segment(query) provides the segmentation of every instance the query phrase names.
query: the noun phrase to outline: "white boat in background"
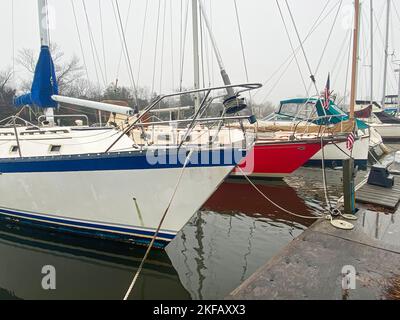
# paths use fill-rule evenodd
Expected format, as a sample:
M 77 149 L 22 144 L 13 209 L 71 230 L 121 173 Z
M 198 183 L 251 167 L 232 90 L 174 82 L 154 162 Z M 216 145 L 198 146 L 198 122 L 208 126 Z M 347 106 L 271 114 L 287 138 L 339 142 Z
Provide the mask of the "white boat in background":
M 389 141 L 395 142 L 400 141 L 400 119 L 394 115 L 390 113 L 390 109 L 383 110 L 380 105 L 375 102 L 371 105 L 371 103 L 367 101 L 357 101 L 357 109 L 356 113 L 359 117 L 362 120 L 366 123 L 378 133 L 384 141 Z
M 113 128 L 91 128 L 78 120 L 75 126 L 64 127 L 56 125 L 54 110 L 60 102 L 66 101 L 91 108 L 130 115 L 131 109 L 113 105 L 59 96 L 54 67 L 49 48 L 49 26 L 40 23 L 41 51 L 35 73 L 31 92 L 15 99 L 15 106 L 33 105 L 42 109 L 44 113 L 43 121 L 36 125 L 14 117 L 5 120 L 0 130 L 0 215 L 12 221 L 81 234 L 147 244 L 155 237 L 157 246 L 162 247 L 171 241 L 202 205 L 207 200 L 252 147 L 253 141 L 242 140 L 228 146 L 212 144 L 186 145 L 186 139 L 173 143 L 137 146 L 129 136 L 131 131 L 144 125 L 141 121 L 153 110 L 170 98 L 178 98 L 184 94 L 210 97 L 214 95 L 221 96 L 221 90 L 231 93 L 230 100 L 239 103 L 239 93 L 261 87 L 257 85 L 227 85 L 215 88 L 194 90 L 159 97 L 148 106 L 124 132 Z M 208 119 L 199 119 L 198 115 L 206 109 L 208 100 L 204 98 L 196 115 L 187 121 L 190 125 L 185 136 L 189 136 L 195 125 Z M 47 21 L 46 1 L 38 0 L 39 21 Z M 249 116 L 232 117 L 212 118 L 217 123 L 249 119 Z
M 377 112 L 373 113 L 369 119 L 369 125 L 377 131 L 381 136 L 384 141 L 400 141 L 400 119 L 390 115 L 382 110 L 381 112 Z

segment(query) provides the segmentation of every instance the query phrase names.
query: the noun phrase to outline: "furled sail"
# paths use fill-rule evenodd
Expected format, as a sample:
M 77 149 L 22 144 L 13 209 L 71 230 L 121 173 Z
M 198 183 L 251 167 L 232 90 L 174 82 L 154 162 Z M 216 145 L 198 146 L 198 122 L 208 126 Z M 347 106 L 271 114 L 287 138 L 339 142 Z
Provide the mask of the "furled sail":
M 34 77 L 32 85 L 31 92 L 14 99 L 14 105 L 17 107 L 28 105 L 44 108 L 56 108 L 58 103 L 51 98 L 51 97 L 58 94 L 58 87 L 53 60 L 48 46 L 42 46 L 37 65 L 36 65 Z

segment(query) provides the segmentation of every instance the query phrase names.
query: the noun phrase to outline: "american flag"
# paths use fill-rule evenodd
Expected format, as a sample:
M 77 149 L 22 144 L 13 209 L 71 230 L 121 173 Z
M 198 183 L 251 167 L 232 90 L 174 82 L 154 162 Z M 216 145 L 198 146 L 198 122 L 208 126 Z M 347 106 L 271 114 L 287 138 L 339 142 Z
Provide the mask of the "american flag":
M 347 149 L 351 151 L 353 148 L 355 141 L 355 136 L 353 132 L 348 135 L 348 136 L 346 145 Z
M 324 96 L 323 107 L 328 110 L 330 106 L 330 99 L 331 95 L 330 86 L 330 74 L 328 74 L 328 77 L 326 85 L 324 92 Z

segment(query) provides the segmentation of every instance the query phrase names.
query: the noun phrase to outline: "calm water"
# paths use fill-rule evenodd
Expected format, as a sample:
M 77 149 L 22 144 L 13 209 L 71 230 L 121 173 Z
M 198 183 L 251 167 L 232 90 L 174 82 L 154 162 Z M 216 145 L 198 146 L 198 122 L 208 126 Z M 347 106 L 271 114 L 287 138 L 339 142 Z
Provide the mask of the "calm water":
M 247 182 L 235 179 L 226 181 L 170 245 L 165 252 L 154 250 L 149 259 L 132 295 L 136 299 L 222 299 L 294 238 L 310 225 L 313 221 L 289 216 L 271 205 L 257 193 Z M 122 299 L 144 253 L 144 249 L 123 244 L 45 232 L 22 227 L 0 221 L 0 299 Z M 324 211 L 324 198 L 320 170 L 303 168 L 299 170 L 296 175 L 280 182 L 256 182 L 259 188 L 281 206 L 300 214 L 309 216 Z M 44 265 L 53 265 L 57 271 L 57 289 L 53 291 L 44 291 L 41 286 L 42 277 L 41 270 Z M 328 171 L 329 193 L 333 200 L 337 200 L 341 193 L 341 171 Z

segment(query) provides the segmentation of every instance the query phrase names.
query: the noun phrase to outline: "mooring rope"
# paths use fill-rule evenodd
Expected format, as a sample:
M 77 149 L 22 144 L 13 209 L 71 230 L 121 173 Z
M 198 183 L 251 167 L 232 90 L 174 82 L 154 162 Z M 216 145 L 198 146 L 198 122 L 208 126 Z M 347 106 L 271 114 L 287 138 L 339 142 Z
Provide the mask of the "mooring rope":
M 182 168 L 179 178 L 173 193 L 166 209 L 163 215 L 156 231 L 150 243 L 144 256 L 134 277 L 128 290 L 125 295 L 123 300 L 126 301 L 129 297 L 135 285 L 140 274 L 153 246 L 160 231 L 174 199 L 184 174 L 186 168 L 189 163 L 190 158 L 193 152 L 193 148 L 187 156 L 183 167 Z
M 317 219 L 324 218 L 324 215 L 317 216 L 313 217 L 301 215 L 284 208 L 275 202 L 266 195 L 256 186 L 242 169 L 239 165 L 238 167 L 237 167 L 242 174 L 245 178 L 256 191 L 264 198 L 273 205 L 282 211 L 290 215 L 297 216 L 295 217 L 306 219 Z M 326 215 L 325 218 L 330 217 L 330 215 Z

